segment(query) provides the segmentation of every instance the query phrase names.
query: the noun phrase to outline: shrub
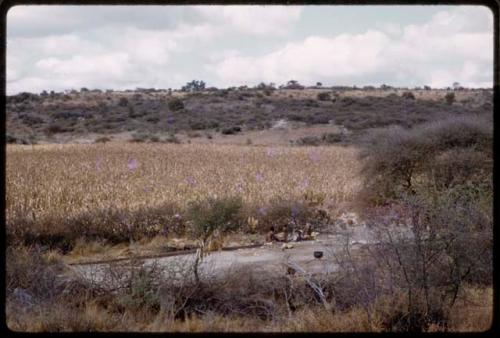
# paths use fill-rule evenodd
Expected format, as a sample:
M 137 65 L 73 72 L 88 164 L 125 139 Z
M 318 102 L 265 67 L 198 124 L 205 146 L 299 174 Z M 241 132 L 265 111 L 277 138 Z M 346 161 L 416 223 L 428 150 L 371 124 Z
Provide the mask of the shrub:
M 118 105 L 122 107 L 124 107 L 128 106 L 128 99 L 125 97 L 121 97 L 118 102 Z
M 99 137 L 95 139 L 94 143 L 106 143 L 112 140 L 108 137 L 102 136 L 104 137 Z
M 401 192 L 414 193 L 418 190 L 435 188 L 442 189 L 448 189 L 452 184 L 467 181 L 489 185 L 491 180 L 492 164 L 492 126 L 486 119 L 472 116 L 465 117 L 452 117 L 441 121 L 423 124 L 411 130 L 406 130 L 400 127 L 393 127 L 376 130 L 367 137 L 362 155 L 365 161 L 363 172 L 365 178 L 364 191 L 372 201 L 384 202 L 396 198 Z M 468 161 L 475 160 L 474 166 Z
M 201 120 L 191 121 L 193 120 L 189 121 L 189 127 L 194 130 L 201 130 L 208 129 L 209 127 L 207 121 L 203 120 Z
M 241 127 L 237 126 L 232 126 L 234 127 L 225 128 L 220 132 L 225 135 L 230 135 L 235 134 L 239 132 L 241 132 Z
M 182 100 L 174 97 L 175 98 L 171 98 L 168 102 L 168 108 L 172 111 L 178 111 L 184 109 L 184 104 Z
M 57 123 L 53 122 L 46 127 L 46 132 L 49 134 L 53 134 L 65 132 L 66 130 L 63 126 Z
M 321 101 L 327 101 L 331 100 L 331 97 L 329 93 L 327 92 L 322 92 L 317 94 L 317 99 Z
M 25 113 L 21 113 L 20 115 L 19 113 L 19 117 L 23 122 L 23 123 L 31 127 L 38 124 L 42 124 L 44 121 L 41 117 L 37 116 L 35 116 Z
M 205 200 L 190 202 L 186 212 L 186 219 L 192 223 L 192 234 L 196 237 L 202 237 L 209 236 L 217 229 L 223 232 L 236 229 L 240 226 L 241 222 L 240 210 L 243 204 L 241 197 L 233 197 L 213 198 L 211 197 Z
M 455 94 L 454 92 L 450 92 L 445 95 L 445 100 L 448 105 L 452 105 L 454 103 L 455 99 Z
M 197 282 L 199 282 L 198 268 L 204 257 L 210 250 L 212 245 L 216 243 L 222 243 L 221 239 L 225 232 L 239 228 L 242 222 L 242 218 L 240 213 L 243 203 L 241 197 L 231 197 L 217 198 L 209 197 L 208 199 L 200 201 L 194 201 L 189 204 L 186 213 L 186 217 L 191 224 L 191 233 L 199 240 L 199 247 L 194 264 L 194 274 Z
M 143 133 L 134 133 L 129 141 L 130 142 L 141 143 L 146 141 L 148 137 L 149 136 Z
M 21 144 L 25 145 L 34 144 L 38 144 L 34 135 L 29 135 L 26 139 L 25 137 L 21 137 L 9 134 L 6 134 L 6 143 L 11 144 Z
M 306 136 L 299 139 L 295 142 L 297 145 L 306 146 L 318 146 L 321 144 L 321 140 L 319 137 L 313 136 Z
M 326 133 L 322 135 L 322 139 L 324 143 L 330 144 L 337 143 L 342 141 L 342 135 L 337 133 Z
M 181 142 L 178 137 L 174 134 L 169 134 L 167 138 L 166 137 L 165 142 L 169 143 L 180 144 Z
M 402 97 L 406 99 L 416 100 L 415 99 L 415 98 L 414 94 L 410 91 L 406 91 L 402 93 Z

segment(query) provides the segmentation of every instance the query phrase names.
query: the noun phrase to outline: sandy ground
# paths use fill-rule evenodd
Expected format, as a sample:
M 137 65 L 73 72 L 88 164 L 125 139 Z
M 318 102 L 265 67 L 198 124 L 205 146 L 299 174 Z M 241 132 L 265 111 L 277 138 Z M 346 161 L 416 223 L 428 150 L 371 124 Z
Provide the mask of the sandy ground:
M 333 257 L 343 246 L 346 242 L 346 234 L 349 234 L 349 239 L 353 249 L 362 245 L 376 243 L 375 239 L 366 225 L 360 225 L 347 230 L 329 234 L 322 234 L 314 241 L 290 242 L 292 248 L 282 249 L 283 243 L 266 244 L 256 248 L 242 249 L 231 251 L 220 251 L 209 254 L 204 260 L 200 267 L 200 275 L 205 276 L 215 275 L 234 268 L 256 269 L 265 272 L 285 272 L 288 264 L 296 264 L 306 272 L 311 274 L 322 273 L 333 273 L 336 269 Z M 101 283 L 106 276 L 106 272 L 110 265 L 114 263 L 77 265 L 70 266 L 73 272 L 86 279 L 96 283 Z M 148 266 L 157 265 L 161 267 L 177 266 L 182 267 L 190 266 L 195 258 L 195 254 L 184 254 L 186 255 L 173 256 L 160 258 L 146 259 L 141 262 L 136 262 L 136 267 L 141 265 Z M 314 257 L 314 251 L 323 251 L 323 257 L 319 259 Z

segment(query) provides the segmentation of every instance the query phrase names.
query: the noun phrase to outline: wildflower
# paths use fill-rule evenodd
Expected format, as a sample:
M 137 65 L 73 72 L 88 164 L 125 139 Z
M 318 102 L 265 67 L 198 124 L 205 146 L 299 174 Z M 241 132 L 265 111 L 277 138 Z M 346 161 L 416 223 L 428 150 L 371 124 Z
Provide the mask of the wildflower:
M 135 159 L 130 159 L 128 162 L 128 169 L 132 171 L 136 169 L 138 164 L 137 160 Z
M 256 179 L 258 182 L 262 182 L 264 179 L 264 177 L 262 173 L 257 173 L 256 175 Z
M 192 187 L 196 185 L 196 180 L 191 176 L 190 176 L 186 178 L 186 183 L 190 186 Z
M 309 154 L 309 158 L 311 162 L 316 163 L 320 160 L 320 154 L 316 151 L 311 151 Z
M 97 172 L 98 171 L 102 170 L 101 169 L 102 162 L 102 158 L 98 158 L 95 164 Z

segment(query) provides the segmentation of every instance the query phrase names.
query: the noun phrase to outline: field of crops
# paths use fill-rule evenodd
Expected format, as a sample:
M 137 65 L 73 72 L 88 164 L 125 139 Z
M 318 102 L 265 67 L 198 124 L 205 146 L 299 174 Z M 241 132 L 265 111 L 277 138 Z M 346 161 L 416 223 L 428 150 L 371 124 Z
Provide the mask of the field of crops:
M 240 195 L 245 205 L 264 209 L 267 203 L 275 198 L 290 199 L 299 198 L 306 191 L 326 194 L 325 208 L 332 210 L 352 199 L 359 186 L 357 153 L 356 149 L 345 147 L 271 147 L 149 144 L 111 143 L 112 144 L 16 146 L 7 146 L 6 175 L 6 221 L 11 227 L 30 219 L 31 226 L 53 229 L 83 214 L 87 215 L 87 222 L 96 223 L 105 222 L 102 215 L 107 210 L 116 210 L 126 215 L 135 211 L 170 204 L 182 210 L 189 201 L 214 196 L 218 197 Z

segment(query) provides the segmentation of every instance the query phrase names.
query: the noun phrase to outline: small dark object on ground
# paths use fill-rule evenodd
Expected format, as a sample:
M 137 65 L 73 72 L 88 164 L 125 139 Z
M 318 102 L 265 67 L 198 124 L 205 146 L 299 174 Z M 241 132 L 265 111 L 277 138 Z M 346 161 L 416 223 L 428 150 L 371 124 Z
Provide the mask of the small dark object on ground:
M 314 257 L 318 259 L 322 258 L 323 256 L 323 251 L 314 251 Z

